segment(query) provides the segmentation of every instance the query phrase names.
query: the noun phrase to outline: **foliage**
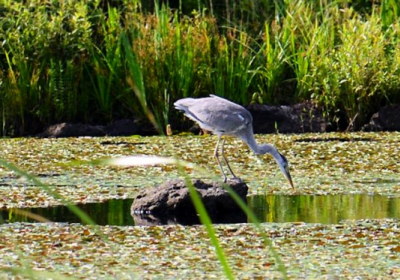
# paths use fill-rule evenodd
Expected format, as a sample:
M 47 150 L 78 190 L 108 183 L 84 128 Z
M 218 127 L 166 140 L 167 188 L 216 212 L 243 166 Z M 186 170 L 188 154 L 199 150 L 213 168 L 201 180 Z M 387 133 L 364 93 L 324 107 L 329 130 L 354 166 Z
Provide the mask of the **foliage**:
M 322 107 L 334 122 L 342 121 L 352 128 L 358 129 L 369 116 L 382 106 L 399 101 L 399 5 L 397 1 L 386 0 L 371 4 L 361 1 L 210 1 L 204 6 L 202 1 L 170 2 L 176 10 L 164 5 L 148 5 L 138 1 L 58 1 L 32 0 L 28 1 L 3 1 L 0 5 L 0 83 L 1 135 L 21 135 L 38 132 L 47 125 L 61 121 L 103 123 L 119 118 L 147 117 L 151 114 L 161 133 L 170 122 L 177 123 L 178 115 L 170 108 L 176 99 L 188 96 L 196 97 L 214 93 L 243 104 L 252 102 L 271 103 L 292 103 L 304 100 L 310 100 Z M 143 78 L 143 88 L 138 95 L 133 83 L 138 74 Z

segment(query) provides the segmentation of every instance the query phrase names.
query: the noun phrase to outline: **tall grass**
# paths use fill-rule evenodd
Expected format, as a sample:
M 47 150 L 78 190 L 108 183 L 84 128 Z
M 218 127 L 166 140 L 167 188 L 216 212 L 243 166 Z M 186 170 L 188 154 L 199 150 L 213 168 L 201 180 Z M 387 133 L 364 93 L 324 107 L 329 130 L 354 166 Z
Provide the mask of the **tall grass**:
M 320 31 L 318 41 L 310 55 L 310 69 L 309 74 L 312 79 L 308 79 L 310 96 L 314 101 L 324 106 L 326 110 L 336 118 L 344 117 L 349 129 L 359 128 L 367 119 L 369 115 L 377 110 L 384 104 L 398 100 L 398 73 L 399 66 L 397 58 L 393 59 L 393 52 L 398 47 L 398 22 L 386 29 L 383 25 L 380 18 L 374 14 L 362 17 L 351 9 L 333 10 L 331 14 L 335 17 L 334 21 L 326 21 L 319 26 L 318 31 Z M 336 28 L 335 32 L 329 31 Z M 329 25 L 334 23 L 335 27 Z
M 85 71 L 90 79 L 93 90 L 93 97 L 95 100 L 98 108 L 98 112 L 103 115 L 104 119 L 108 121 L 112 120 L 113 116 L 113 104 L 115 103 L 118 96 L 123 90 L 120 80 L 124 73 L 123 72 L 121 54 L 121 45 L 119 41 L 119 35 L 122 29 L 120 25 L 120 16 L 116 8 L 108 8 L 108 18 L 106 19 L 104 15 L 99 13 L 97 16 L 101 24 L 100 28 L 104 34 L 108 34 L 108 36 L 104 37 L 103 46 L 99 47 L 95 42 L 88 49 L 91 59 L 91 63 L 85 65 Z
M 87 8 L 84 4 L 79 2 L 70 4 L 62 2 L 53 6 L 49 5 L 41 5 L 43 1 L 31 1 L 25 4 L 17 2 L 7 1 L 2 4 L 2 12 L 0 19 L 2 30 L 0 37 L 3 43 L 0 52 L 0 62 L 1 68 L 0 75 L 2 82 L 1 95 L 2 99 L 3 135 L 12 132 L 18 135 L 26 133 L 27 125 L 31 126 L 37 122 L 47 123 L 51 120 L 58 121 L 73 119 L 79 111 L 87 108 L 79 108 L 77 89 L 79 85 L 79 73 L 76 68 L 83 63 L 84 44 L 90 39 L 90 26 L 87 15 Z M 54 13 L 49 13 L 48 8 L 53 8 Z
M 178 121 L 178 115 L 170 108 L 176 99 L 189 96 L 195 97 L 215 93 L 243 104 L 253 101 L 267 103 L 293 103 L 309 99 L 322 107 L 333 122 L 341 120 L 356 129 L 366 121 L 369 115 L 384 105 L 399 101 L 398 87 L 399 73 L 398 45 L 399 41 L 399 4 L 392 0 L 383 0 L 373 4 L 360 1 L 226 1 L 221 5 L 209 0 L 205 8 L 200 1 L 180 2 L 181 10 L 172 10 L 166 5 L 146 5 L 146 13 L 142 8 L 141 1 L 121 1 L 118 6 L 111 2 L 74 0 L 57 2 L 42 0 L 33 0 L 24 2 L 6 1 L 1 4 L 0 21 L 0 83 L 1 135 L 23 135 L 40 131 L 47 125 L 61 121 L 103 123 L 120 118 L 147 117 L 142 105 L 145 100 L 162 132 L 168 123 Z M 138 96 L 132 86 L 131 70 L 127 64 L 122 39 L 126 35 L 132 54 L 139 64 L 143 78 L 143 96 Z M 182 10 L 192 12 L 183 15 Z

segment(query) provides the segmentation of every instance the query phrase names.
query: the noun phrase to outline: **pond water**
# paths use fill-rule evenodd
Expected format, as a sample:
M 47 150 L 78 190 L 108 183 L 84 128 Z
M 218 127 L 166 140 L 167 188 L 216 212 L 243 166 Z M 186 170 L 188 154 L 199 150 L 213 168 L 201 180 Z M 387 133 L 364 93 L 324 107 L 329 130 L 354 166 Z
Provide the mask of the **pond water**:
M 297 222 L 331 224 L 336 224 L 343 220 L 400 218 L 400 197 L 394 197 L 379 195 L 357 194 L 347 194 L 345 195 L 282 195 L 252 196 L 248 197 L 248 204 L 261 222 L 281 223 L 290 222 Z M 175 217 L 131 216 L 130 209 L 133 199 L 114 199 L 99 203 L 90 203 L 77 205 L 84 211 L 99 225 L 116 225 L 120 226 L 131 225 L 169 224 L 173 223 L 188 224 L 199 224 L 198 219 L 194 217 Z M 37 216 L 41 217 L 54 222 L 81 223 L 80 219 L 65 206 L 58 206 L 45 208 L 1 209 L 0 214 L 0 223 L 27 222 L 38 222 Z M 232 213 L 227 213 L 227 219 L 221 218 L 216 223 L 247 223 L 247 217 L 239 212 L 232 220 Z M 26 216 L 26 212 L 31 213 Z
M 182 177 L 177 167 L 169 165 L 122 167 L 92 164 L 92 160 L 137 155 L 173 156 L 204 168 L 203 172 L 190 168 L 185 168 L 186 174 L 192 178 L 200 178 L 204 180 L 220 180 L 220 172 L 213 155 L 216 138 L 211 136 L 176 136 L 169 137 L 123 137 L 44 139 L 26 138 L 0 140 L 1 158 L 38 178 L 41 183 L 34 183 L 3 166 L 0 170 L 0 209 L 10 209 L 0 211 L 0 223 L 34 220 L 25 213 L 37 214 L 55 222 L 80 223 L 79 219 L 65 207 L 57 206 L 61 202 L 50 193 L 55 192 L 67 200 L 78 205 L 99 225 L 124 225 L 180 223 L 191 224 L 198 222 L 196 216 L 183 219 L 130 216 L 131 200 L 143 189 L 153 187 L 168 180 Z M 336 223 L 346 219 L 381 218 L 400 218 L 399 201 L 400 191 L 400 133 L 325 133 L 327 134 L 275 135 L 256 135 L 258 143 L 273 143 L 288 158 L 295 187 L 293 192 L 271 156 L 256 156 L 249 152 L 248 147 L 237 139 L 228 139 L 225 149 L 234 172 L 248 183 L 249 188 L 248 204 L 261 222 L 277 222 Z M 220 217 L 214 223 L 247 223 L 247 216 L 229 212 L 225 217 Z M 47 192 L 41 185 L 50 186 Z M 102 203 L 91 203 L 95 201 L 106 201 Z
M 170 165 L 123 167 L 96 164 L 101 160 L 136 155 L 152 155 L 179 158 L 204 170 L 187 167 L 183 170 L 189 178 L 216 181 L 221 180 L 220 171 L 213 155 L 216 141 L 216 136 L 175 135 L 171 137 L 88 137 L 53 139 L 22 138 L 0 139 L 0 196 L 0 267 L 6 268 L 1 278 L 13 277 L 11 273 L 35 272 L 38 277 L 56 278 L 60 275 L 73 275 L 81 279 L 90 276 L 107 278 L 141 278 L 204 278 L 210 275 L 223 279 L 221 264 L 215 256 L 215 248 L 210 245 L 210 239 L 203 227 L 162 226 L 151 228 L 132 225 L 143 225 L 177 223 L 190 224 L 198 222 L 196 217 L 176 218 L 171 217 L 131 216 L 130 209 L 133 199 L 143 190 L 154 187 L 171 179 L 183 178 L 179 168 Z M 290 187 L 271 156 L 267 155 L 255 156 L 239 139 L 228 139 L 224 149 L 234 172 L 248 184 L 248 204 L 263 224 L 262 229 L 271 240 L 288 271 L 288 278 L 334 278 L 339 274 L 349 278 L 399 278 L 400 236 L 399 226 L 400 210 L 400 132 L 379 133 L 272 134 L 256 136 L 258 143 L 273 143 L 289 161 L 295 189 Z M 236 278 L 282 278 L 269 248 L 257 230 L 249 224 L 246 215 L 230 212 L 225 218 L 214 222 L 243 224 L 216 226 L 214 230 Z M 77 205 L 99 225 L 118 225 L 95 228 L 82 226 L 82 221 L 61 204 L 63 199 Z M 34 181 L 16 171 L 11 164 L 39 179 Z M 59 223 L 42 223 L 45 219 Z

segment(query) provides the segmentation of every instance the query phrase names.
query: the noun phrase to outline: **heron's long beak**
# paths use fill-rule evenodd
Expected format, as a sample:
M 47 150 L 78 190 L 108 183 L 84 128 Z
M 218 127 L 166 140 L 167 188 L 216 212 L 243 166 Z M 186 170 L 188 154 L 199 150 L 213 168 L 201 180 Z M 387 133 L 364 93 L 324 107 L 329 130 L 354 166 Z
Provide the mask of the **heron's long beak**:
M 293 190 L 295 189 L 293 183 L 289 170 L 289 167 L 285 167 L 287 168 L 284 168 L 284 172 L 283 172 L 286 178 L 288 179 L 289 183 L 293 189 Z

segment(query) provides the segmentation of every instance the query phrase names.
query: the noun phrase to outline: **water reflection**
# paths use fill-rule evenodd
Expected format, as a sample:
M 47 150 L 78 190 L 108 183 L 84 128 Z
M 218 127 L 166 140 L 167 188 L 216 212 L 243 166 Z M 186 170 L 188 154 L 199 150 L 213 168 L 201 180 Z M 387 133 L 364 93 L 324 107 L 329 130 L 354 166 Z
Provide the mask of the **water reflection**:
M 134 225 L 133 219 L 130 215 L 130 209 L 133 199 L 117 199 L 113 200 L 109 200 L 101 203 L 89 203 L 76 205 L 86 213 L 99 225 Z M 35 214 L 54 222 L 82 223 L 81 219 L 73 213 L 65 206 L 54 206 L 56 207 L 40 208 L 22 208 L 21 210 L 27 211 L 33 214 Z M 0 209 L 0 223 L 25 222 L 36 222 L 36 220 L 19 213 L 18 209 Z
M 145 226 L 154 225 L 166 225 L 171 224 L 192 225 L 196 225 L 201 224 L 200 220 L 198 215 L 182 213 L 182 215 L 170 215 L 158 216 L 146 214 L 147 215 L 137 214 L 132 214 L 135 225 Z M 235 209 L 234 211 L 226 212 L 218 212 L 208 213 L 211 220 L 213 224 L 224 224 L 245 223 L 247 222 L 247 218 L 245 213 L 241 210 Z
M 339 222 L 346 219 L 389 218 L 400 218 L 400 198 L 377 195 L 356 194 L 352 195 L 341 195 L 313 196 L 305 195 L 289 196 L 277 195 L 248 197 L 248 204 L 261 222 L 295 222 L 322 223 L 326 224 Z M 130 209 L 133 200 L 128 199 L 124 200 L 111 200 L 101 203 L 94 203 L 77 205 L 99 225 L 132 225 L 169 224 L 173 223 L 190 224 L 199 224 L 198 217 L 164 217 L 157 217 L 142 215 L 131 216 Z M 81 220 L 72 213 L 64 206 L 57 207 L 22 209 L 55 222 L 81 223 Z M 36 222 L 36 220 L 19 213 L 17 209 L 0 209 L 0 223 L 25 222 Z M 212 221 L 219 223 L 235 223 L 246 222 L 247 218 L 239 213 L 219 213 L 218 217 Z
M 347 195 L 339 195 L 309 196 L 305 195 L 289 196 L 254 196 L 248 198 L 249 204 L 261 222 L 298 222 L 315 223 L 334 224 L 346 219 L 365 219 L 400 218 L 400 198 L 377 195 L 359 194 Z

